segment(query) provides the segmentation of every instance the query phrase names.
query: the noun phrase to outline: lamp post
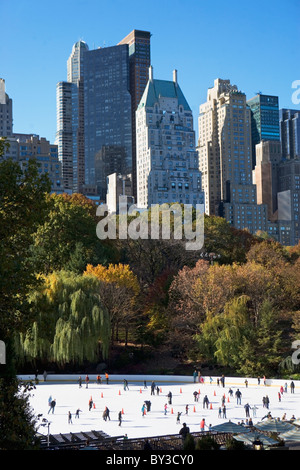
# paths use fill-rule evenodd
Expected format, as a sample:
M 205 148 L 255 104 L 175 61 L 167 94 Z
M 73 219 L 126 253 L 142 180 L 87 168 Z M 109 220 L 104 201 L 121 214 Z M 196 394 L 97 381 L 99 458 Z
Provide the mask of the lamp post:
M 253 449 L 256 450 L 263 450 L 263 443 L 259 440 L 258 436 L 253 442 Z
M 50 424 L 52 423 L 45 418 L 44 419 L 43 417 L 41 426 L 46 426 L 48 427 L 47 438 L 47 447 L 49 447 L 50 443 Z

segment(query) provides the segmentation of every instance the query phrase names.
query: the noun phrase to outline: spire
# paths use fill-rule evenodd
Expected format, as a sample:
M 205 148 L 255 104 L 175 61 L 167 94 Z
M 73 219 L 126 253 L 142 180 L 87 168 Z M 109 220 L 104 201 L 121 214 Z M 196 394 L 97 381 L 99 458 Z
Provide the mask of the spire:
M 177 84 L 177 71 L 175 68 L 173 71 L 173 81 L 177 87 L 178 82 Z
M 151 65 L 149 68 L 149 79 L 152 83 L 153 81 L 153 68 Z

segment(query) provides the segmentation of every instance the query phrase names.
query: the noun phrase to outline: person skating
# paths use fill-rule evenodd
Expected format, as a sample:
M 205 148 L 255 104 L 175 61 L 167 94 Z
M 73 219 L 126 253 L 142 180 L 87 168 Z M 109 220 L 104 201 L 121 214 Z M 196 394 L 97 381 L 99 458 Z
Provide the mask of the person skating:
M 89 404 L 89 411 L 92 409 L 93 403 L 92 397 L 90 397 Z
M 209 400 L 207 396 L 206 394 L 203 399 L 203 408 L 205 408 L 205 405 L 208 410 Z
M 51 405 L 49 410 L 48 413 L 49 414 L 52 409 L 52 414 L 54 414 L 55 407 L 56 405 L 56 401 L 55 399 L 51 401 Z
M 250 417 L 250 408 L 251 408 L 248 402 L 244 407 L 246 415 L 246 417 Z
M 235 394 L 237 400 L 237 404 L 241 404 L 241 398 L 242 394 L 238 388 Z
M 129 390 L 128 382 L 125 378 L 124 381 L 124 391 Z
M 85 378 L 86 388 L 88 388 L 89 381 L 89 377 L 87 374 Z

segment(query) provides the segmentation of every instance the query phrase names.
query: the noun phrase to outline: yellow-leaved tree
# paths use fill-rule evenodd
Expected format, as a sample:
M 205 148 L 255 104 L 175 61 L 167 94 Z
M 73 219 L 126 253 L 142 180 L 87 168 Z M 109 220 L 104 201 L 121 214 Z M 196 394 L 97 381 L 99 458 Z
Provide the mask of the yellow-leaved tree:
M 118 340 L 120 325 L 125 331 L 125 343 L 127 345 L 129 329 L 135 317 L 135 312 L 136 300 L 140 290 L 139 283 L 137 277 L 132 271 L 128 265 L 119 263 L 115 265 L 111 264 L 107 267 L 102 265 L 92 266 L 90 263 L 86 268 L 85 275 L 95 275 L 99 281 L 99 291 L 102 303 L 106 308 L 109 313 L 111 325 L 111 335 L 112 341 Z

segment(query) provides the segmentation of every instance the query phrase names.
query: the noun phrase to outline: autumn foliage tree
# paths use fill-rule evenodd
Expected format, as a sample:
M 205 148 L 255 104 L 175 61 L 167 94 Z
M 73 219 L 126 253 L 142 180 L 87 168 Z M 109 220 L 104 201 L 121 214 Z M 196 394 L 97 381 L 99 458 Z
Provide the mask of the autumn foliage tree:
M 200 262 L 192 269 L 185 268 L 178 273 L 170 287 L 169 317 L 171 324 L 169 335 L 171 344 L 181 344 L 182 352 L 188 357 L 229 367 L 242 373 L 276 372 L 280 360 L 290 346 L 295 331 L 292 326 L 299 310 L 300 274 L 298 261 L 292 263 L 286 254 L 278 245 L 267 242 L 259 250 L 259 245 L 255 245 L 249 250 L 247 263 L 224 265 L 206 265 Z
M 101 300 L 109 314 L 111 329 L 111 340 L 118 339 L 119 328 L 121 324 L 125 331 L 125 343 L 127 345 L 129 329 L 131 324 L 135 317 L 135 302 L 140 289 L 137 277 L 131 270 L 129 266 L 120 263 L 116 265 L 111 264 L 107 267 L 100 265 L 95 266 L 88 264 L 84 273 L 86 275 L 93 275 L 98 279 L 99 283 L 98 287 Z

